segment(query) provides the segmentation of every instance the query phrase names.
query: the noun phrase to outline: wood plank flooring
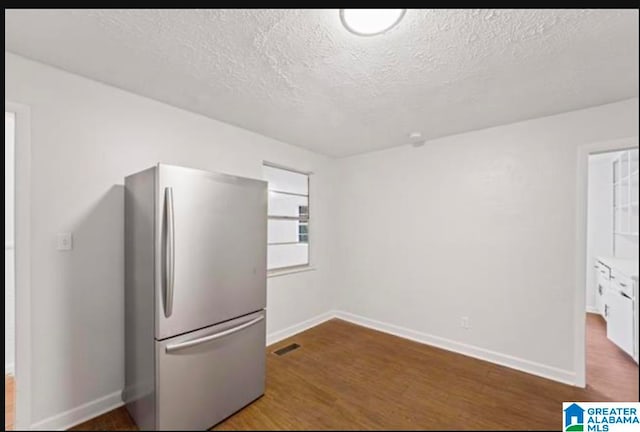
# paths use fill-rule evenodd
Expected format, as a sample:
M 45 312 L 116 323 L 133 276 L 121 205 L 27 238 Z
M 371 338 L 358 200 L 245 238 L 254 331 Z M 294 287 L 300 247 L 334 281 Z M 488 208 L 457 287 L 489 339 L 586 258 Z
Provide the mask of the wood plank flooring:
M 5 375 L 5 430 L 13 430 L 14 424 L 15 400 L 15 383 L 13 375 Z
M 587 338 L 586 342 L 587 358 L 587 382 L 590 387 L 612 400 L 638 400 L 638 367 L 628 355 L 608 340 L 606 336 L 606 322 L 599 314 L 587 313 Z
M 256 402 L 216 426 L 213 430 L 268 429 L 401 429 L 475 430 L 559 429 L 561 425 L 561 402 L 566 401 L 638 401 L 638 366 L 601 335 L 604 324 L 597 316 L 587 318 L 588 350 L 588 387 L 583 390 L 489 363 L 395 337 L 338 320 L 332 320 L 270 347 L 267 356 L 267 393 Z M 74 430 L 136 430 L 124 407 L 77 426 Z M 279 358 L 271 352 L 292 342 L 298 342 L 302 347 Z

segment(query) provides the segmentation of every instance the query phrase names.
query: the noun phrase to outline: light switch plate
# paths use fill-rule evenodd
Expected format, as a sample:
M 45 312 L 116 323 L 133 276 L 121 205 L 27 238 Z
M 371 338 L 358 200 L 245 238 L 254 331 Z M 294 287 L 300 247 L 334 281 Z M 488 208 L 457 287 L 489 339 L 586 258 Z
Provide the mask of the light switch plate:
M 465 316 L 464 316 L 462 317 L 461 318 L 461 327 L 464 329 L 469 329 L 470 327 L 470 322 L 469 317 Z
M 57 236 L 57 250 L 61 251 L 65 251 L 72 250 L 73 246 L 72 235 L 73 234 L 69 232 L 65 232 L 63 233 L 58 233 Z

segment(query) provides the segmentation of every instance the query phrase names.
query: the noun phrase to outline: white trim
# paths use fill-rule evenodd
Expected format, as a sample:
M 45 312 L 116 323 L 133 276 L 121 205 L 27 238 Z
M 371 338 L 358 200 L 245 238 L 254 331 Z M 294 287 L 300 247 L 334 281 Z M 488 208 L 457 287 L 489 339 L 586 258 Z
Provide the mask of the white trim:
M 364 317 L 344 311 L 330 311 L 282 330 L 267 335 L 267 346 L 275 343 L 316 326 L 333 318 L 341 319 L 355 324 L 442 349 L 504 366 L 545 378 L 571 385 L 576 385 L 576 374 L 572 371 L 562 369 L 471 345 L 395 325 Z
M 267 340 L 266 345 L 268 346 L 308 329 L 316 326 L 335 317 L 335 312 L 329 311 L 314 317 L 281 330 L 268 334 L 266 340 Z
M 30 429 L 37 430 L 66 430 L 76 425 L 96 417 L 123 405 L 121 390 L 111 394 L 40 421 L 32 425 Z M 330 319 L 334 318 L 334 313 L 329 311 L 279 331 L 271 333 L 267 337 L 267 346 L 291 336 L 316 326 Z
M 467 344 L 413 330 L 403 327 L 367 318 L 343 311 L 335 311 L 335 317 L 352 323 L 414 341 L 493 363 L 571 385 L 575 384 L 575 376 L 574 372 L 504 354 Z
M 334 318 L 340 319 L 358 325 L 438 348 L 497 364 L 556 381 L 571 385 L 575 385 L 576 376 L 573 372 L 466 344 L 395 325 L 367 318 L 343 311 L 329 311 L 286 328 L 267 335 L 267 347 L 280 341 L 314 327 Z M 121 390 L 33 424 L 30 429 L 37 430 L 64 430 L 108 412 L 123 405 Z
M 588 156 L 592 154 L 629 149 L 638 147 L 638 136 L 633 136 L 620 139 L 595 142 L 578 146 L 576 158 L 576 228 L 575 237 L 576 241 L 575 258 L 574 311 L 574 356 L 575 386 L 586 387 L 586 316 L 584 312 L 586 308 L 586 277 L 587 265 L 586 260 L 587 226 L 588 168 Z
M 586 311 L 587 313 L 600 314 L 599 310 L 594 306 L 591 306 L 587 305 L 586 307 Z
M 84 404 L 64 412 L 40 421 L 31 426 L 31 430 L 65 430 L 110 411 L 123 405 L 122 396 L 122 391 L 117 391 L 106 396 Z
M 14 365 L 14 363 L 8 363 L 10 364 L 5 364 L 5 375 L 14 375 L 15 370 Z
M 31 115 L 29 106 L 5 100 L 5 112 L 13 112 L 15 116 L 15 150 L 14 154 L 15 172 L 15 228 L 14 238 L 15 244 L 15 375 L 15 430 L 27 429 L 31 422 L 31 259 Z

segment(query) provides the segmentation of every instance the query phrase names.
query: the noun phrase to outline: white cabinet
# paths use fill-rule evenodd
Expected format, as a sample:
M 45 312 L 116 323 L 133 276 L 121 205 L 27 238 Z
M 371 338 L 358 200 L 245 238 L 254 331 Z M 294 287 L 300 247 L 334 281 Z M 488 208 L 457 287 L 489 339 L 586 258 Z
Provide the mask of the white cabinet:
M 620 156 L 613 162 L 613 182 L 614 204 L 614 242 L 619 240 L 615 236 L 625 236 L 638 238 L 639 230 L 638 226 L 639 190 L 638 149 L 621 152 Z
M 637 261 L 615 258 L 599 257 L 595 267 L 597 273 L 596 306 L 606 321 L 607 331 L 607 337 L 619 347 L 631 356 L 638 362 L 639 338 L 640 334 L 638 330 L 638 296 Z
M 634 313 L 633 300 L 619 291 L 611 289 L 607 299 L 608 316 L 607 325 L 607 337 L 631 356 L 635 356 L 634 331 Z

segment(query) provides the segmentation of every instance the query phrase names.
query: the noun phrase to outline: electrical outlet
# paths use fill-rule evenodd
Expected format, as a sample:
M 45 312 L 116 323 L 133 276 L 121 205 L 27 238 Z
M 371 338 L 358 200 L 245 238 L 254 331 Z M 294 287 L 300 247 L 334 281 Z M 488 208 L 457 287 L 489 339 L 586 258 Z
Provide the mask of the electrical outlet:
M 470 322 L 469 317 L 463 316 L 461 319 L 461 327 L 464 329 L 469 329 L 470 327 Z
M 62 251 L 67 251 L 72 249 L 73 245 L 72 237 L 72 233 L 66 232 L 62 233 L 58 233 L 57 236 L 57 250 Z

